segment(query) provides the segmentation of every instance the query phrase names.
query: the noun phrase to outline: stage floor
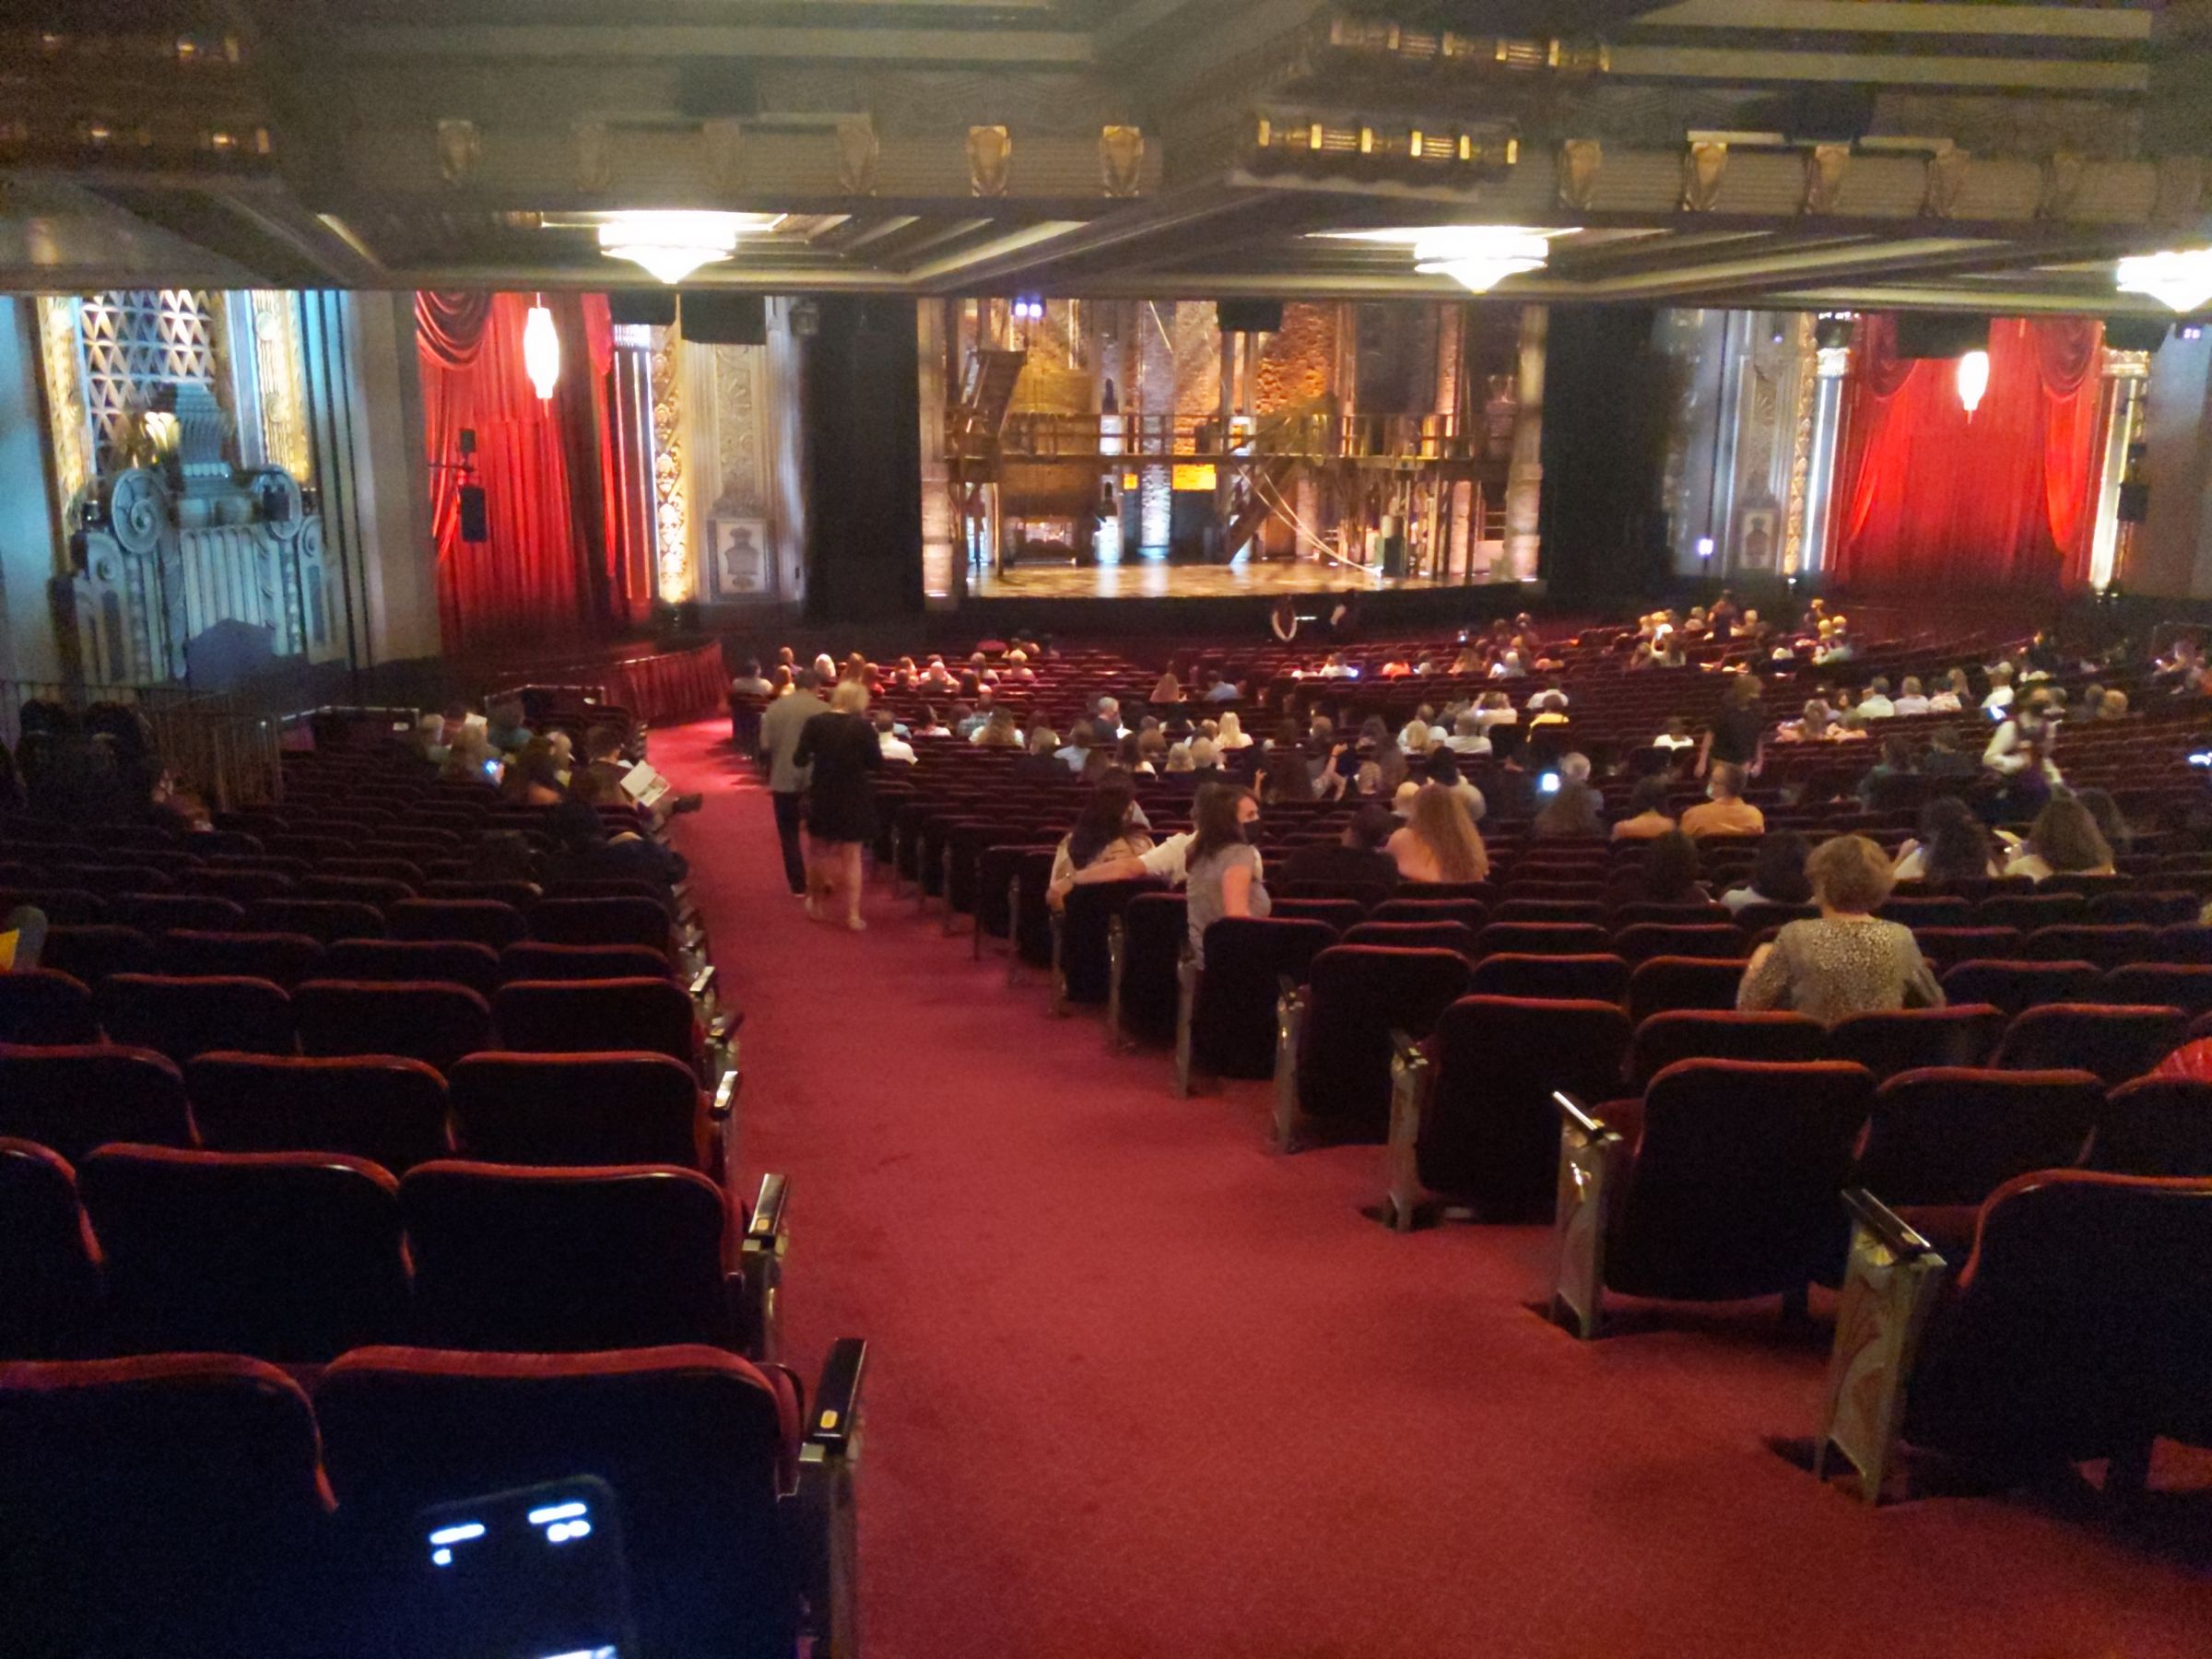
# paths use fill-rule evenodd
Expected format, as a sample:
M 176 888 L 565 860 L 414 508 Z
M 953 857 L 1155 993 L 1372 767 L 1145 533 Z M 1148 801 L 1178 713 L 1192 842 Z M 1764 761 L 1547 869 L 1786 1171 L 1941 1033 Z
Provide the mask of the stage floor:
M 1304 594 L 1352 587 L 1363 594 L 1438 589 L 1464 584 L 1441 582 L 1430 578 L 1375 579 L 1364 571 L 1330 566 L 1311 560 L 1241 561 L 1228 566 L 1135 559 L 1093 566 L 1030 565 L 1004 573 L 970 571 L 970 595 L 982 599 L 1147 598 L 1216 598 Z

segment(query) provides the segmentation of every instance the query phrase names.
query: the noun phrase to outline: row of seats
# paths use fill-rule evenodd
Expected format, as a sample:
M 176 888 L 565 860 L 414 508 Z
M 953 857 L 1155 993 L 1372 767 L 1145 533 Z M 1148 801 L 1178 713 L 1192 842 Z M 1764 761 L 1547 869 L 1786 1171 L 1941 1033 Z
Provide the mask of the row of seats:
M 27 904 L 41 910 L 54 926 L 118 925 L 150 934 L 172 931 L 276 933 L 303 935 L 325 944 L 351 938 L 476 942 L 499 949 L 526 939 L 543 943 L 586 945 L 633 944 L 666 954 L 671 950 L 671 919 L 664 900 L 643 895 L 546 899 L 525 909 L 494 897 L 427 899 L 403 894 L 374 901 L 341 897 L 263 898 L 245 902 L 210 895 L 124 893 L 109 898 L 80 889 L 18 888 L 0 890 L 0 910 Z

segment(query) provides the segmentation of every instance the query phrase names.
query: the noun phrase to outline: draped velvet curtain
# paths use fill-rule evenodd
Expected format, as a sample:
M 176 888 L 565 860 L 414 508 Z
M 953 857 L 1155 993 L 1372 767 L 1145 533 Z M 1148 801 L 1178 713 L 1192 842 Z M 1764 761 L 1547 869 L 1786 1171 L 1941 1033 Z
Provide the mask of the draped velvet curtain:
M 540 400 L 525 373 L 523 337 L 532 295 L 417 293 L 416 309 L 431 475 L 442 638 L 447 651 L 571 640 L 628 622 L 613 594 L 627 553 L 615 495 L 610 389 L 612 335 L 605 296 L 547 295 L 561 347 L 561 372 L 552 398 Z M 460 432 L 473 428 L 477 442 L 473 480 L 485 488 L 489 540 L 477 546 L 460 539 Z
M 1865 587 L 1929 586 L 2055 589 L 2086 582 L 2098 478 L 2101 325 L 2093 319 L 1998 319 L 1989 329 L 1990 382 L 1983 402 L 1970 418 L 1957 394 L 1956 360 L 1900 359 L 1892 316 L 1874 313 L 1860 320 L 1837 491 L 1836 543 L 1829 569 L 1840 582 Z

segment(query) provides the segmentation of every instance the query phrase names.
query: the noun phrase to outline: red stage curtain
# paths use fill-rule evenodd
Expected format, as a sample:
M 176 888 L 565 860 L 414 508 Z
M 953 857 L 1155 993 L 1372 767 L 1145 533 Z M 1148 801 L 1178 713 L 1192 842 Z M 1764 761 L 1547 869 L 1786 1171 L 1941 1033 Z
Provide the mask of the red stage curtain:
M 442 637 L 446 650 L 571 640 L 596 631 L 615 616 L 609 587 L 625 556 L 609 479 L 611 329 L 604 296 L 547 296 L 562 346 L 562 372 L 552 398 L 539 400 L 524 371 L 522 339 L 533 297 L 522 294 L 464 295 L 418 292 L 416 308 L 431 479 Z M 477 433 L 475 480 L 485 488 L 489 540 L 479 546 L 460 541 L 459 432 L 466 427 Z
M 1837 538 L 1829 571 L 1841 583 L 1868 587 L 1919 585 L 2054 588 L 2085 580 L 2096 488 L 2101 326 L 2088 319 L 1999 319 L 1990 330 L 1991 380 L 1983 402 L 1971 420 L 1958 399 L 1954 360 L 1899 359 L 1892 317 L 1875 313 L 1860 323 L 1837 494 Z

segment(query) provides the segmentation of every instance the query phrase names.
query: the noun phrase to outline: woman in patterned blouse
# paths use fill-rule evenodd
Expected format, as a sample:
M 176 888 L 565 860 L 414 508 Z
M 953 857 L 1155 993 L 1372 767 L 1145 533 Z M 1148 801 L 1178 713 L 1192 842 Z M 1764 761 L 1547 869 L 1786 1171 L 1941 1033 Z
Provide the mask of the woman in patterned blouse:
M 1760 947 L 1748 963 L 1736 997 L 1738 1011 L 1792 1009 L 1830 1025 L 1852 1015 L 1916 1006 L 1941 1006 L 1945 996 L 1908 927 L 1877 919 L 1870 913 L 1888 897 L 1892 880 L 1888 861 L 1873 841 L 1856 835 L 1834 837 L 1814 851 L 1806 866 L 1821 916 L 1785 924 L 1772 944 Z

